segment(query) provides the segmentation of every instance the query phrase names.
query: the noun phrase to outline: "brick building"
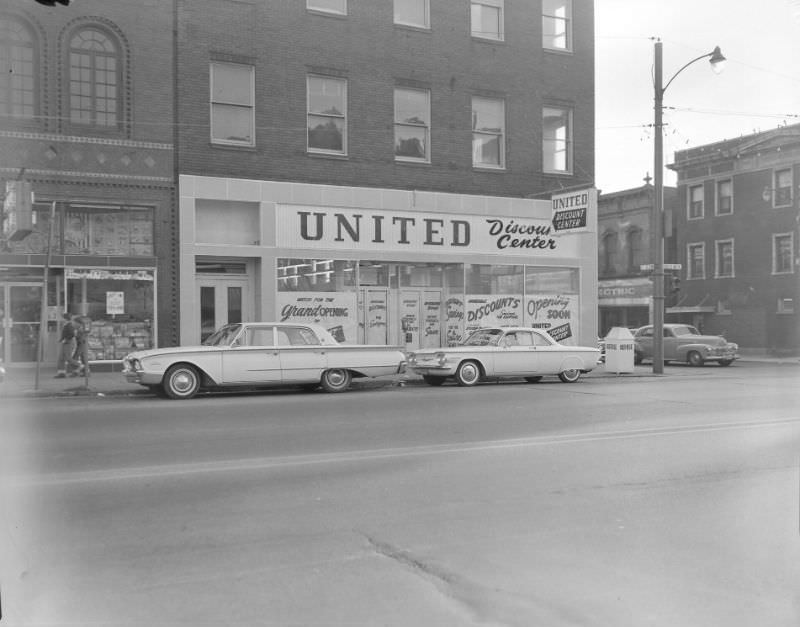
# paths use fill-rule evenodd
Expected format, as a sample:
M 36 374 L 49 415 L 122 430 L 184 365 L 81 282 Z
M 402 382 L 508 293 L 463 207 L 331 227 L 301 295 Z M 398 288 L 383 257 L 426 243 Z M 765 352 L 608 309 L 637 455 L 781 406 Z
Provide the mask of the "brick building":
M 798 182 L 800 178 L 800 125 L 792 125 L 676 152 L 670 167 L 678 173 L 679 209 L 676 213 L 677 249 L 683 261 L 682 299 L 667 313 L 712 333 L 723 333 L 742 347 L 775 351 L 797 351 L 800 346 L 798 239 L 800 216 L 798 209 Z
M 193 343 L 224 322 L 253 318 L 321 321 L 347 341 L 403 344 L 408 347 L 443 345 L 477 323 L 523 323 L 555 328 L 543 315 L 567 322 L 564 340 L 594 343 L 596 332 L 596 215 L 590 215 L 588 227 L 576 232 L 553 233 L 549 191 L 591 188 L 594 177 L 594 64 L 592 3 L 555 0 L 516 3 L 499 0 L 374 0 L 233 1 L 178 0 L 178 154 L 181 236 L 181 343 Z
M 654 189 L 647 177 L 645 186 L 636 188 L 601 194 L 598 200 L 598 301 L 599 329 L 601 336 L 605 336 L 611 328 L 617 326 L 635 328 L 652 322 L 652 303 L 653 289 L 650 270 L 640 267 L 653 263 L 652 220 Z M 672 218 L 677 204 L 677 188 L 666 186 L 664 190 L 664 208 L 665 218 L 664 257 L 665 263 L 677 264 L 675 223 Z M 666 307 L 676 305 L 680 296 L 679 284 L 670 278 L 679 276 L 677 272 L 671 270 L 665 275 Z
M 92 319 L 90 360 L 116 360 L 132 349 L 177 341 L 176 222 L 174 209 L 172 8 L 160 0 L 143 0 L 132 3 L 84 0 L 50 9 L 32 1 L 0 0 L 0 178 L 2 182 L 2 228 L 0 234 L 0 318 L 2 322 L 2 358 L 11 363 L 35 361 L 40 326 L 43 279 L 48 274 L 46 359 L 55 360 L 60 312 L 82 314 Z

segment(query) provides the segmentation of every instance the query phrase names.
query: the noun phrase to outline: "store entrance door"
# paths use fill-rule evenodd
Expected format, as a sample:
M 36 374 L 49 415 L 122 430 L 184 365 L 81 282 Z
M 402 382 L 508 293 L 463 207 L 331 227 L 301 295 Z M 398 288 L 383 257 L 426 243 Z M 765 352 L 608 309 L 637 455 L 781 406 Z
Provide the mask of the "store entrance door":
M 2 321 L 2 344 L 0 348 L 0 355 L 6 363 L 31 363 L 37 360 L 36 352 L 38 344 L 41 310 L 42 287 L 41 283 L 15 283 L 0 285 L 0 317 Z
M 199 306 L 198 319 L 200 327 L 195 331 L 201 342 L 220 327 L 226 324 L 252 320 L 253 315 L 247 277 L 198 277 L 196 282 L 197 288 L 197 302 Z
M 378 287 L 376 288 L 362 288 L 360 296 L 360 302 L 362 309 L 360 326 L 363 331 L 363 344 L 388 345 L 388 321 L 387 317 L 388 307 L 388 289 Z
M 413 350 L 421 348 L 441 348 L 442 290 L 420 289 L 404 289 L 400 291 L 399 306 L 399 316 L 401 327 L 401 344 L 405 344 L 407 350 Z

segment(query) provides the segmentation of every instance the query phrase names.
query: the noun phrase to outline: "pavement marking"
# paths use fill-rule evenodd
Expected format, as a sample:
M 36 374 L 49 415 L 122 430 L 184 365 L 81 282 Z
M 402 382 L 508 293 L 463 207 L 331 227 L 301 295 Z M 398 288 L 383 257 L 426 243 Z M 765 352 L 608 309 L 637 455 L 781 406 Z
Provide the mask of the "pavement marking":
M 715 423 L 683 426 L 594 432 L 529 437 L 523 438 L 393 448 L 273 457 L 263 457 L 224 461 L 132 467 L 127 468 L 34 475 L 7 476 L 6 485 L 29 486 L 50 486 L 107 481 L 159 478 L 211 473 L 263 470 L 325 464 L 450 454 L 483 451 L 607 441 L 626 439 L 670 436 L 693 433 L 800 426 L 800 418 L 782 418 L 765 421 L 754 421 Z

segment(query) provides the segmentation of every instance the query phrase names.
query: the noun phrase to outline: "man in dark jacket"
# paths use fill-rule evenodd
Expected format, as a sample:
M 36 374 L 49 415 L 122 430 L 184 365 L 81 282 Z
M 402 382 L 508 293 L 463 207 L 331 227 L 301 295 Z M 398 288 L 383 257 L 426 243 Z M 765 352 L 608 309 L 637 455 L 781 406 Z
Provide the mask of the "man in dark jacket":
M 63 312 L 64 323 L 61 330 L 59 353 L 58 357 L 56 378 L 65 378 L 67 374 L 67 369 L 72 370 L 78 367 L 78 362 L 73 358 L 76 346 L 76 329 L 69 312 Z

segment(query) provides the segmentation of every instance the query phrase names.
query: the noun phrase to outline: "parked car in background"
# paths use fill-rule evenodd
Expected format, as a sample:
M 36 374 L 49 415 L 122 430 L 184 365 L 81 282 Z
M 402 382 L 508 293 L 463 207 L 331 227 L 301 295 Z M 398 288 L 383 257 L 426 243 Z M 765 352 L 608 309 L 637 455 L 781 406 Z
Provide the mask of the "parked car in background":
M 158 393 L 174 399 L 190 399 L 201 390 L 279 386 L 300 386 L 307 389 L 321 388 L 328 392 L 340 392 L 348 389 L 353 378 L 402 374 L 405 370 L 405 353 L 398 347 L 370 345 L 342 345 L 325 329 L 317 325 L 269 322 L 230 324 L 222 327 L 198 346 L 166 348 L 129 353 L 123 361 L 123 372 L 127 381 L 145 386 Z
M 693 366 L 701 366 L 707 362 L 715 362 L 722 366 L 729 366 L 738 356 L 738 345 L 727 341 L 723 336 L 703 335 L 693 326 L 685 324 L 669 323 L 664 325 L 663 337 L 664 357 L 664 362 L 675 361 L 685 362 Z M 634 335 L 635 346 L 634 351 L 634 363 L 638 364 L 645 360 L 653 360 L 653 325 L 647 325 L 635 330 Z
M 409 370 L 421 375 L 426 383 L 435 386 L 442 385 L 449 377 L 461 386 L 471 386 L 486 378 L 521 377 L 532 383 L 540 381 L 544 376 L 551 375 L 557 376 L 564 382 L 576 382 L 581 374 L 589 372 L 597 365 L 600 355 L 600 349 L 593 347 L 569 346 L 560 344 L 544 331 L 522 327 L 477 328 L 459 346 L 414 351 L 408 355 Z

